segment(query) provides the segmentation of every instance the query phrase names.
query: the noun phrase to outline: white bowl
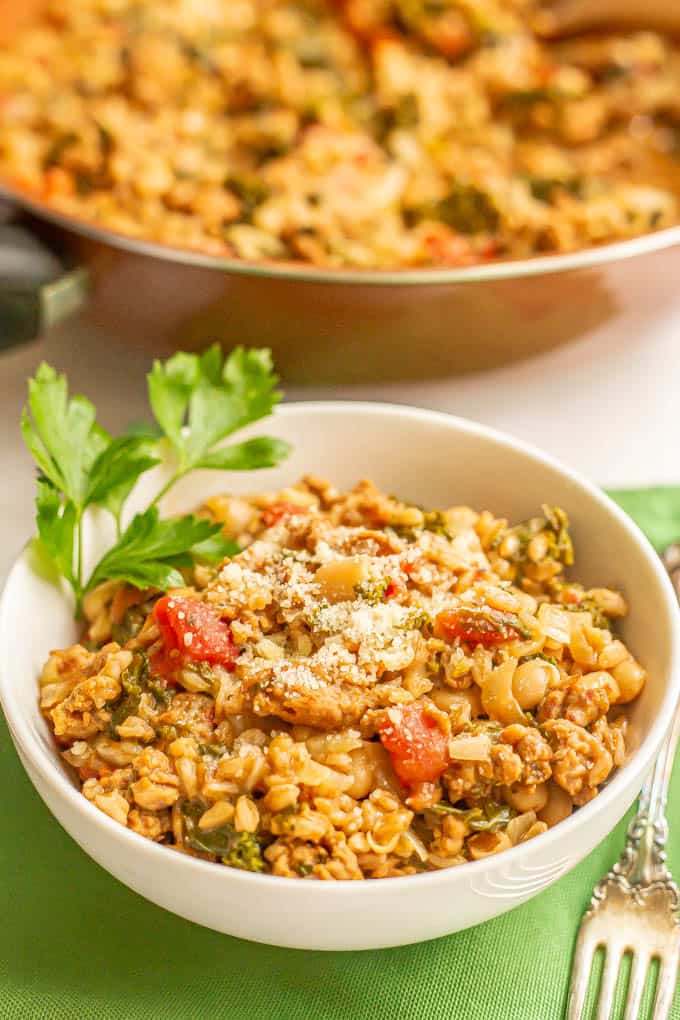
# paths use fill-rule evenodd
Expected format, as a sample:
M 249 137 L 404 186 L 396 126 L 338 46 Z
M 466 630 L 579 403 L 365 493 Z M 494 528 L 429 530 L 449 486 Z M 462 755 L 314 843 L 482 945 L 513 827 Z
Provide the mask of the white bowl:
M 630 714 L 636 749 L 594 800 L 544 835 L 503 854 L 457 868 L 403 878 L 360 882 L 309 882 L 241 872 L 172 852 L 120 826 L 86 801 L 58 757 L 49 731 L 38 710 L 37 677 L 49 649 L 73 643 L 78 634 L 62 589 L 40 574 L 27 548 L 10 573 L 0 608 L 0 698 L 15 746 L 32 781 L 48 808 L 85 851 L 120 881 L 157 904 L 195 922 L 238 937 L 288 947 L 335 950 L 389 947 L 433 938 L 481 923 L 529 899 L 573 867 L 605 837 L 632 803 L 659 748 L 680 690 L 677 611 L 672 588 L 654 551 L 633 523 L 600 491 L 540 452 L 482 426 L 441 414 L 404 407 L 363 403 L 300 403 L 281 407 L 270 422 L 257 424 L 250 432 L 271 431 L 293 443 L 294 453 L 282 467 L 264 472 L 196 475 L 174 491 L 165 511 L 188 509 L 210 494 L 228 489 L 237 493 L 283 486 L 308 471 L 323 474 L 342 487 L 368 476 L 385 490 L 434 508 L 463 502 L 519 521 L 533 514 L 543 501 L 565 507 L 572 520 L 576 552 L 576 576 L 587 584 L 610 584 L 623 588 L 632 610 L 623 627 L 624 638 L 649 671 L 649 681 Z M 98 525 L 92 538 L 95 546 L 106 542 L 106 527 Z

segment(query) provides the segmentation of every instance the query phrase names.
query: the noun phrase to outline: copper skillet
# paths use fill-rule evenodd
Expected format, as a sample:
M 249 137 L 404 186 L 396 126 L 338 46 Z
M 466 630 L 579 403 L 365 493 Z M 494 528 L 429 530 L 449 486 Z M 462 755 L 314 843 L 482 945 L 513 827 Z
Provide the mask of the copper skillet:
M 0 223 L 0 348 L 31 338 L 76 309 L 91 323 L 162 353 L 177 346 L 198 348 L 210 341 L 270 345 L 287 381 L 323 383 L 436 377 L 495 366 L 575 339 L 606 325 L 617 329 L 625 352 L 625 337 L 680 308 L 680 225 L 637 238 L 573 253 L 470 267 L 373 271 L 320 268 L 300 263 L 240 261 L 127 237 L 52 210 L 48 205 L 0 183 L 0 196 L 20 219 L 19 226 Z M 40 0 L 15 6 L 14 0 L 0 0 L 0 38 L 8 38 L 38 9 Z M 606 0 L 630 5 L 638 0 Z

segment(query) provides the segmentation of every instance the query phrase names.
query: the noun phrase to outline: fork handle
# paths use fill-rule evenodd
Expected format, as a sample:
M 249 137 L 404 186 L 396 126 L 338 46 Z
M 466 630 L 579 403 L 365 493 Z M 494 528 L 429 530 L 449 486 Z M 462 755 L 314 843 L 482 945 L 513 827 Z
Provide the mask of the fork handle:
M 641 792 L 636 813 L 629 825 L 625 850 L 622 859 L 615 869 L 624 874 L 631 883 L 649 883 L 667 876 L 665 845 L 668 837 L 668 826 L 665 813 L 676 748 L 680 734 L 680 707 L 676 707 L 668 732 L 658 756 Z M 672 545 L 666 551 L 663 558 L 678 598 L 680 601 L 680 546 Z
M 668 837 L 668 825 L 665 815 L 665 811 L 675 752 L 680 734 L 680 712 L 676 711 L 671 727 L 651 772 L 641 792 L 636 813 L 629 825 L 623 858 L 619 867 L 631 883 L 651 883 L 667 876 L 665 845 Z

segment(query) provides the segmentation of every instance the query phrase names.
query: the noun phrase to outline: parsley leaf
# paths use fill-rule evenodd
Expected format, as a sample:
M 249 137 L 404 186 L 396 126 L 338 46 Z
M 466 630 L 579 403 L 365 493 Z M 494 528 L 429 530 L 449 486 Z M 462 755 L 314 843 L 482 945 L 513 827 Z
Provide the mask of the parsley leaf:
M 87 494 L 87 502 L 103 506 L 111 512 L 119 525 L 122 508 L 140 475 L 159 463 L 159 458 L 153 455 L 156 447 L 154 442 L 144 436 L 123 436 L 112 440 L 97 458 L 91 469 Z
M 51 366 L 41 363 L 35 377 L 29 381 L 29 393 L 28 408 L 24 409 L 21 420 L 21 427 L 25 442 L 43 474 L 51 483 L 78 507 L 85 506 L 90 470 L 95 460 L 108 444 L 110 436 L 95 422 L 95 407 L 85 398 L 77 395 L 69 400 L 66 376 L 57 374 Z
M 36 504 L 38 535 L 42 548 L 62 575 L 69 581 L 79 602 L 83 592 L 82 563 L 82 520 L 85 509 L 93 503 L 109 510 L 115 517 L 119 531 L 122 507 L 138 477 L 159 461 L 152 455 L 152 445 L 148 439 L 125 437 L 113 440 L 97 422 L 94 405 L 83 396 L 69 397 L 67 379 L 43 362 L 28 387 L 28 405 L 22 413 L 21 426 L 24 439 L 40 470 Z
M 38 481 L 38 489 L 36 497 L 36 519 L 38 531 L 38 541 L 62 575 L 73 585 L 74 581 L 74 554 L 76 530 L 76 508 L 72 500 L 64 500 L 57 489 L 47 480 Z
M 194 560 L 207 563 L 221 562 L 225 558 L 234 556 L 241 551 L 240 546 L 234 541 L 225 537 L 221 532 L 217 532 L 216 534 L 204 540 L 193 545 L 191 549 L 191 555 Z
M 212 538 L 220 531 L 220 526 L 189 515 L 178 518 L 160 519 L 157 507 L 150 507 L 145 512 L 135 515 L 115 546 L 104 555 L 97 565 L 87 585 L 88 591 L 104 580 L 118 580 L 125 581 L 140 589 L 151 587 L 163 589 L 183 586 L 185 582 L 177 567 L 191 565 L 192 560 L 190 554 L 191 548 Z
M 271 353 L 267 350 L 235 348 L 225 361 L 219 345 L 215 344 L 202 355 L 192 355 L 180 352 L 163 363 L 156 361 L 148 378 L 150 403 L 155 417 L 172 445 L 178 461 L 178 476 L 196 468 L 214 468 L 230 470 L 244 470 L 277 465 L 289 452 L 289 446 L 284 441 L 264 437 L 216 450 L 212 448 L 235 431 L 271 413 L 281 395 L 275 388 L 278 380 L 272 369 Z
M 281 440 L 264 436 L 218 448 L 205 454 L 195 466 L 201 468 L 228 470 L 248 470 L 271 467 L 281 462 L 288 455 L 289 447 L 287 443 Z
M 180 570 L 196 562 L 217 563 L 239 551 L 236 544 L 222 535 L 220 525 L 190 516 L 161 520 L 157 507 L 162 496 L 191 469 L 246 470 L 275 466 L 289 454 L 288 443 L 264 435 L 226 446 L 217 445 L 236 430 L 269 414 L 280 398 L 269 350 L 236 348 L 226 359 L 217 344 L 201 355 L 178 352 L 164 363 L 156 361 L 148 378 L 149 397 L 156 424 L 138 426 L 113 439 L 97 422 L 94 405 L 83 396 L 69 396 L 66 377 L 44 362 L 29 382 L 28 403 L 22 414 L 21 427 L 25 441 L 39 468 L 36 514 L 39 547 L 74 590 L 79 613 L 83 595 L 105 580 L 121 580 L 142 589 L 178 587 L 185 583 Z M 161 439 L 169 440 L 177 459 L 177 469 L 144 512 L 137 514 L 122 532 L 121 521 L 124 507 L 139 477 L 159 463 L 158 450 Z M 93 504 L 109 510 L 116 522 L 118 541 L 101 559 L 86 582 L 83 576 L 82 553 L 83 512 Z

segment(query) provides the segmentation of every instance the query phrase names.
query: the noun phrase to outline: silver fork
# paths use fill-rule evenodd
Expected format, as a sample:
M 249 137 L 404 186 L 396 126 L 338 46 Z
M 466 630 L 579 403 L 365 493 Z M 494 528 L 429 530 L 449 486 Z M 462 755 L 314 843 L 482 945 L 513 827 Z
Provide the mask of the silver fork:
M 598 948 L 602 947 L 605 957 L 599 992 L 597 1020 L 610 1020 L 621 962 L 626 953 L 632 956 L 624 1020 L 638 1020 L 646 978 L 651 961 L 658 958 L 659 966 L 652 1020 L 667 1020 L 670 1014 L 680 959 L 680 893 L 666 865 L 665 843 L 669 832 L 665 811 L 675 751 L 680 731 L 680 710 L 677 710 L 660 753 L 640 795 L 637 811 L 629 826 L 624 850 L 616 865 L 596 884 L 589 907 L 582 920 L 575 946 L 566 1020 L 581 1020 L 593 961 Z M 680 545 L 672 545 L 665 552 L 663 558 L 680 599 Z

